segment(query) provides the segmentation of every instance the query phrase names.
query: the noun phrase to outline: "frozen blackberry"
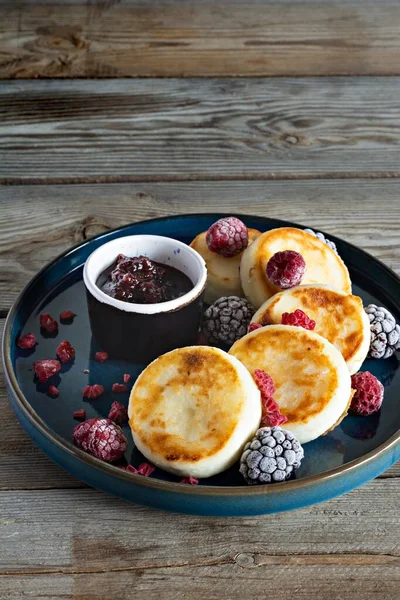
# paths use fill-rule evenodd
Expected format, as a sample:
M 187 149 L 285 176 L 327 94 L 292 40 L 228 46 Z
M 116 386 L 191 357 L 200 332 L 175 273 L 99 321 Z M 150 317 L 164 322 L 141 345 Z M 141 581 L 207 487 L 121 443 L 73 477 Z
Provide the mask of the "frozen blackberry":
M 371 337 L 369 353 L 369 357 L 377 359 L 386 359 L 391 357 L 395 351 L 400 349 L 400 325 L 396 323 L 394 316 L 386 309 L 373 304 L 369 304 L 365 309 L 370 322 L 371 333 Z
M 227 345 L 231 345 L 237 340 L 246 335 L 250 323 L 255 311 L 253 307 L 246 299 L 234 296 L 220 298 L 205 311 L 203 320 L 202 329 L 210 344 L 218 345 L 222 344 Z
M 277 426 L 275 427 L 264 427 L 259 429 L 252 440 L 245 445 L 240 461 L 240 472 L 249 485 L 271 483 L 284 481 L 291 477 L 295 470 L 298 469 L 304 456 L 304 451 L 300 443 L 291 432 Z
M 335 242 L 332 241 L 325 237 L 323 233 L 321 232 L 316 232 L 309 228 L 305 228 L 304 231 L 311 234 L 312 235 L 328 245 L 337 255 L 338 253 L 337 248 Z

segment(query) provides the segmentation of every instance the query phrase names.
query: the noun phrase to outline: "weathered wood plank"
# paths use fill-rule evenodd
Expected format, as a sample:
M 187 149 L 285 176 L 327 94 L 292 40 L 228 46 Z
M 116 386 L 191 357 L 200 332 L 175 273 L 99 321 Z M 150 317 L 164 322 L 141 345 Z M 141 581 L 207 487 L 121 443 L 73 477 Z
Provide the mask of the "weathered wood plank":
M 89 185 L 6 186 L 0 187 L 0 311 L 9 309 L 17 294 L 28 281 L 44 264 L 69 247 L 102 231 L 146 218 L 184 213 L 220 211 L 224 213 L 241 212 L 298 221 L 313 227 L 324 229 L 364 248 L 400 273 L 400 248 L 398 242 L 400 227 L 400 181 L 390 179 L 374 181 L 347 180 L 244 182 L 197 182 Z
M 165 518 L 165 513 L 129 505 L 91 490 L 0 493 L 0 543 L 7 550 L 0 555 L 0 584 L 3 598 L 20 598 L 26 593 L 43 598 L 131 598 L 133 593 L 135 598 L 215 598 L 228 597 L 234 599 L 255 597 L 273 587 L 276 600 L 285 600 L 289 597 L 336 599 L 339 588 L 341 596 L 362 600 L 369 594 L 380 600 L 395 599 L 399 583 L 399 538 L 398 499 L 400 480 L 374 482 L 346 496 L 323 505 L 275 516 L 228 520 L 171 515 Z M 288 569 L 296 569 L 296 577 L 287 577 Z M 383 495 L 386 509 L 382 510 Z
M 0 3 L 0 78 L 71 77 L 203 76 L 338 75 L 398 75 L 400 71 L 400 8 L 394 1 L 364 2 L 344 0 L 309 2 L 266 0 L 207 2 L 183 2 L 103 1 L 66 3 L 62 2 L 9 2 Z
M 400 95 L 400 78 L 367 78 L 281 79 L 160 79 L 84 81 L 11 81 L 3 83 L 0 90 L 0 182 L 51 179 L 58 181 L 127 181 L 193 179 L 278 179 L 338 177 L 400 177 L 400 114 L 397 99 Z

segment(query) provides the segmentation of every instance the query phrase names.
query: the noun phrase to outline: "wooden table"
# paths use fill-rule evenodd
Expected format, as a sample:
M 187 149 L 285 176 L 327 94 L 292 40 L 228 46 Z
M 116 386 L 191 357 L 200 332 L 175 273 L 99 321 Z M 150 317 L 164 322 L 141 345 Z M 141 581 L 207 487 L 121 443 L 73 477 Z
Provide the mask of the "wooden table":
M 236 211 L 290 219 L 330 231 L 373 253 L 400 274 L 400 8 L 397 1 L 326 0 L 200 1 L 31 1 L 0 2 L 0 164 L 0 315 L 2 322 L 21 287 L 49 260 L 72 245 L 107 229 L 150 217 L 201 211 Z M 0 513 L 0 598 L 89 599 L 217 599 L 268 598 L 383 600 L 399 598 L 399 514 L 400 464 L 372 482 L 334 501 L 287 514 L 229 520 L 172 515 L 128 504 L 88 488 L 49 461 L 24 434 L 9 407 L 1 378 Z

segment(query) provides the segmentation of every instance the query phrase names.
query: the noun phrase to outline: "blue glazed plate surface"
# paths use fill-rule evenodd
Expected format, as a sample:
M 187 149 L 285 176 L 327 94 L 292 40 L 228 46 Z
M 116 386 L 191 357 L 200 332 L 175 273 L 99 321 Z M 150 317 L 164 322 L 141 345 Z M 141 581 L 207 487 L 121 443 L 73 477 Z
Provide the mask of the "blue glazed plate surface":
M 88 484 L 131 501 L 175 511 L 217 516 L 254 515 L 293 509 L 329 499 L 364 483 L 390 467 L 400 456 L 400 412 L 399 408 L 400 376 L 398 355 L 386 360 L 366 360 L 362 369 L 373 372 L 385 385 L 385 399 L 381 410 L 375 415 L 364 418 L 349 416 L 334 431 L 305 446 L 305 458 L 295 480 L 268 486 L 246 486 L 235 467 L 217 476 L 204 480 L 196 487 L 180 484 L 177 478 L 157 469 L 150 478 L 127 473 L 116 467 L 104 464 L 75 448 L 71 442 L 71 432 L 76 423 L 72 416 L 73 411 L 85 407 L 88 417 L 107 416 L 111 401 L 118 400 L 127 404 L 129 394 L 114 394 L 110 391 L 113 382 L 122 382 L 124 372 L 132 374 L 132 383 L 144 366 L 110 359 L 102 365 L 94 360 L 94 353 L 99 350 L 91 336 L 82 277 L 83 264 L 94 249 L 110 239 L 131 234 L 157 234 L 172 237 L 187 243 L 222 215 L 208 214 L 159 219 L 138 223 L 103 234 L 64 254 L 42 270 L 23 291 L 8 317 L 3 342 L 3 351 L 9 397 L 21 424 L 37 445 L 56 462 Z M 354 292 L 362 297 L 365 305 L 371 302 L 386 306 L 400 321 L 400 279 L 380 262 L 352 245 L 328 235 L 336 241 L 339 253 L 349 268 Z M 49 398 L 41 387 L 34 382 L 32 363 L 37 359 L 55 357 L 55 349 L 61 339 L 68 339 L 77 350 L 73 365 L 64 365 L 58 381 L 60 396 L 56 399 Z M 39 313 L 49 312 L 56 317 L 67 308 L 77 314 L 72 324 L 61 324 L 57 337 L 44 337 L 39 330 Z M 295 224 L 259 217 L 241 216 L 247 225 L 262 231 L 276 227 Z M 14 342 L 20 335 L 29 331 L 35 332 L 39 343 L 33 352 L 19 350 Z M 98 401 L 82 401 L 81 392 L 84 385 L 102 383 L 106 391 Z M 126 460 L 137 467 L 144 459 L 131 443 L 126 454 Z M 132 439 L 126 426 L 127 438 Z

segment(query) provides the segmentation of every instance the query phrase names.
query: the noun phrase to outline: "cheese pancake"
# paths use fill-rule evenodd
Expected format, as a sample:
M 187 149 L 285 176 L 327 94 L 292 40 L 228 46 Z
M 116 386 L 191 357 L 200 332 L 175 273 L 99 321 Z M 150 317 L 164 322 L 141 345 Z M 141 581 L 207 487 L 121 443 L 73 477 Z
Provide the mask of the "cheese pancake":
M 252 321 L 263 324 L 281 324 L 283 312 L 293 312 L 297 309 L 304 311 L 316 324 L 314 331 L 329 340 L 342 354 L 347 364 L 350 374 L 356 373 L 360 368 L 368 353 L 370 342 L 370 324 L 360 297 L 344 293 L 324 285 L 302 285 L 278 293 L 264 303 L 255 314 Z
M 241 283 L 245 295 L 255 308 L 259 308 L 266 300 L 281 290 L 269 280 L 266 274 L 267 263 L 274 254 L 281 251 L 292 250 L 301 254 L 306 262 L 306 271 L 301 284 L 308 284 L 320 283 L 331 285 L 347 294 L 351 294 L 351 282 L 347 268 L 340 257 L 326 244 L 311 234 L 300 229 L 289 227 L 284 227 L 268 231 L 260 235 L 243 253 L 240 266 Z
M 244 445 L 252 437 L 259 426 L 261 415 L 261 404 L 260 393 L 252 377 L 243 365 L 234 357 L 219 349 L 206 346 L 196 346 L 177 349 L 161 356 L 151 363 L 139 376 L 131 392 L 128 411 L 131 430 L 135 444 L 148 460 L 167 471 L 181 476 L 208 477 L 225 470 L 237 460 Z
M 352 396 L 350 375 L 346 364 L 340 352 L 327 340 L 314 332 L 298 327 L 283 325 L 271 325 L 256 330 L 239 340 L 232 346 L 230 353 L 241 361 L 252 375 L 257 368 L 266 371 L 273 379 L 276 389 L 274 397 L 282 412 L 289 420 L 283 427 L 293 432 L 302 444 L 309 442 L 336 426 L 347 412 Z
M 239 270 L 242 253 L 235 256 L 226 258 L 210 250 L 207 245 L 206 240 L 206 232 L 202 232 L 191 242 L 190 246 L 200 254 L 206 263 L 208 273 L 207 284 L 205 294 L 205 302 L 209 304 L 213 303 L 219 298 L 223 296 L 236 296 L 243 297 L 244 294 L 242 288 Z M 253 229 L 248 229 L 249 241 L 249 245 L 260 235 L 260 231 Z

